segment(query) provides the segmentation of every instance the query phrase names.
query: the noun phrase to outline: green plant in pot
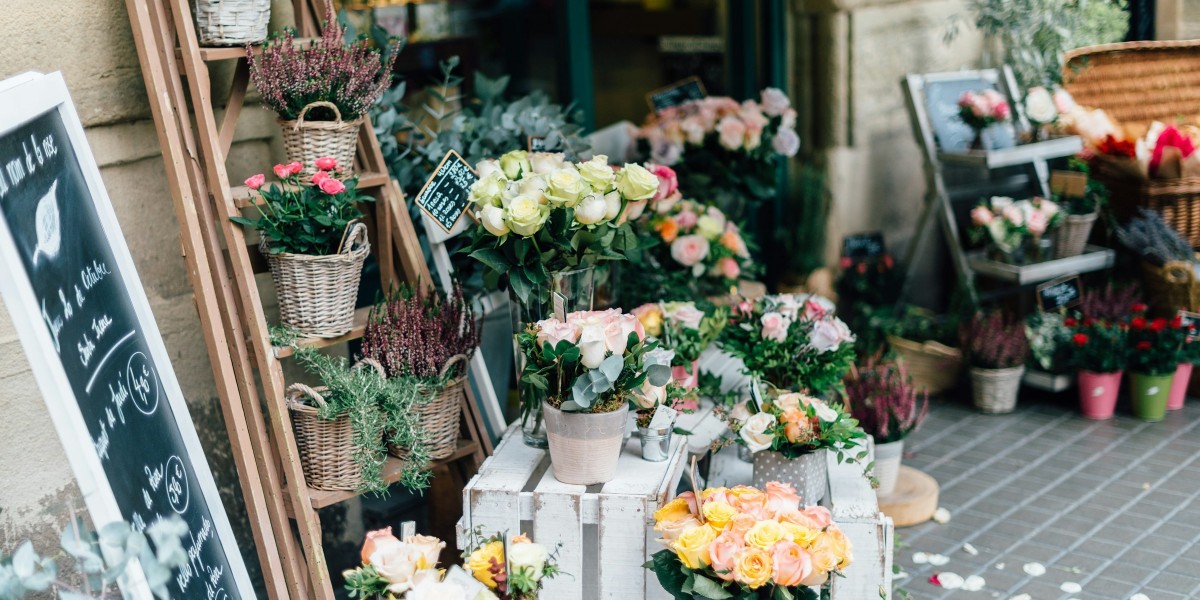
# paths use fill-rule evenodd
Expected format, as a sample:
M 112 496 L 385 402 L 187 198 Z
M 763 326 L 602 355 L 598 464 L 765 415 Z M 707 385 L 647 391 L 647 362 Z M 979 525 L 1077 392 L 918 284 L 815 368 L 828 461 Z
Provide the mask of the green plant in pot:
M 1022 321 L 997 310 L 984 314 L 977 314 L 962 330 L 963 343 L 970 366 L 974 404 L 981 412 L 992 414 L 1010 413 L 1015 409 L 1019 389 L 1029 348 Z
M 517 336 L 519 347 L 525 358 L 520 382 L 541 391 L 541 396 L 521 398 L 523 402 L 542 401 L 554 475 L 562 483 L 586 485 L 605 483 L 613 478 L 624 441 L 629 405 L 652 406 L 666 397 L 665 387 L 671 380 L 671 362 L 674 352 L 657 347 L 657 341 L 647 336 L 636 316 L 612 309 L 604 311 L 580 311 L 567 314 L 564 319 L 550 318 L 531 324 Z
M 899 475 L 905 438 L 917 429 L 928 413 L 928 393 L 917 389 L 901 363 L 872 360 L 865 365 L 853 370 L 846 383 L 846 395 L 850 413 L 864 431 L 873 437 L 875 446 L 874 474 L 879 483 L 876 493 L 885 497 L 894 491 Z
M 1128 366 L 1131 375 L 1132 409 L 1135 416 L 1146 421 L 1158 421 L 1164 418 L 1173 378 L 1179 364 L 1185 357 L 1184 345 L 1187 332 L 1178 318 L 1170 320 L 1163 318 L 1147 319 L 1145 305 L 1134 306 L 1133 316 L 1130 321 L 1127 339 L 1129 351 Z
M 1080 255 L 1083 251 L 1100 212 L 1108 204 L 1108 188 L 1101 182 L 1089 177 L 1083 195 L 1073 196 L 1055 195 L 1054 199 L 1059 205 L 1065 215 L 1060 226 L 1053 232 L 1054 258 L 1063 258 Z M 1089 175 L 1090 169 L 1088 163 L 1076 157 L 1072 157 L 1069 162 L 1069 170 Z
M 1081 319 L 1069 318 L 1064 321 L 1071 333 L 1070 351 L 1067 356 L 1067 364 L 1077 372 L 1081 410 L 1085 417 L 1093 419 L 1107 419 L 1113 416 L 1123 374 L 1129 354 L 1127 339 L 1128 323 L 1105 318 L 1094 318 L 1089 316 Z

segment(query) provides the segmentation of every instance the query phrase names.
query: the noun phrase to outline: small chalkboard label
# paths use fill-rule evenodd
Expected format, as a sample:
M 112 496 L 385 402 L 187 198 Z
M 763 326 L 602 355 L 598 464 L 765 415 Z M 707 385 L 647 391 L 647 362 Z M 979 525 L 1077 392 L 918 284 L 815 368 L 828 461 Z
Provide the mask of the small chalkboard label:
M 551 149 L 546 136 L 528 136 L 527 141 L 527 148 L 529 152 L 550 152 Z
M 702 82 L 696 75 L 670 85 L 653 91 L 647 94 L 647 101 L 652 112 L 657 113 L 671 107 L 679 105 L 691 100 L 697 100 L 705 98 L 707 94 Z
M 1181 321 L 1181 325 L 1189 332 L 1187 336 L 1189 341 L 1195 341 L 1200 338 L 1200 313 L 1179 310 L 1177 314 Z
M 450 150 L 417 195 L 415 201 L 420 208 L 446 232 L 451 231 L 465 212 L 468 206 L 471 186 L 478 180 L 478 176 L 468 163 L 455 151 Z
M 867 259 L 883 256 L 886 252 L 886 245 L 882 232 L 876 231 L 850 235 L 843 238 L 842 256 L 853 259 Z
M 1082 302 L 1082 284 L 1079 275 L 1069 275 L 1037 286 L 1037 300 L 1039 308 L 1045 313 L 1076 306 Z

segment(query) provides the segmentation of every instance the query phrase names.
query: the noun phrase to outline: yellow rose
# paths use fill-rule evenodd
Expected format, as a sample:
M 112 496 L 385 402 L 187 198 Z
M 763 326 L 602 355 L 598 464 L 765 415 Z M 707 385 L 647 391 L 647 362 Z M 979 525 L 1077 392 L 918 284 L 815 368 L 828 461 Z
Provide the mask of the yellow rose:
M 493 564 L 499 565 L 503 569 L 504 562 L 503 543 L 499 541 L 493 541 L 477 549 L 468 557 L 467 566 L 475 578 L 491 589 L 495 589 L 498 585 L 494 578 L 495 573 L 492 572 Z
M 603 194 L 607 193 L 611 188 L 616 177 L 616 174 L 608 164 L 608 157 L 605 155 L 596 155 L 589 162 L 578 163 L 578 170 L 583 179 L 587 181 L 596 192 Z
M 660 541 L 664 546 L 669 546 L 685 532 L 691 529 L 705 526 L 695 517 L 688 514 L 688 516 L 676 521 L 666 521 L 656 524 L 655 530 L 659 532 L 662 537 Z
M 408 538 L 405 542 L 420 551 L 424 560 L 418 563 L 418 570 L 432 569 L 436 567 L 441 551 L 445 548 L 446 543 L 438 538 L 431 536 L 417 534 Z
M 509 202 L 505 219 L 505 223 L 511 231 L 527 238 L 537 233 L 549 217 L 550 207 L 539 203 L 536 199 L 525 195 L 517 195 Z
M 547 185 L 545 196 L 552 205 L 563 207 L 575 207 L 584 196 L 591 194 L 591 187 L 574 167 L 568 166 L 551 173 L 546 177 Z
M 508 179 L 517 179 L 523 175 L 532 173 L 532 167 L 529 160 L 527 151 L 521 150 L 513 150 L 501 156 L 499 160 L 500 167 Z
M 704 504 L 702 509 L 706 522 L 711 526 L 717 529 L 722 530 L 726 529 L 734 517 L 738 514 L 738 510 L 729 504 L 722 502 L 709 502 Z
M 715 495 L 723 495 L 728 492 L 728 488 L 724 487 L 715 487 L 713 488 L 708 488 L 702 491 L 701 492 L 701 498 L 706 501 Z
M 638 318 L 647 334 L 654 337 L 658 337 L 662 334 L 663 320 L 663 313 L 657 304 L 647 304 L 632 311 Z
M 711 216 L 704 215 L 699 217 L 696 223 L 697 232 L 708 240 L 712 241 L 716 240 L 722 235 L 724 226 Z
M 806 549 L 810 547 L 820 534 L 820 530 L 789 522 L 782 522 L 781 525 L 787 533 L 790 538 L 798 545 Z
M 812 549 L 814 557 L 814 565 L 821 564 L 823 569 L 827 563 L 834 565 L 826 570 L 842 570 L 849 566 L 853 560 L 850 543 L 843 532 L 835 527 L 830 527 L 820 534 L 813 544 Z M 824 562 L 818 563 L 817 555 L 825 555 L 820 559 Z
M 710 565 L 709 546 L 719 533 L 716 529 L 707 525 L 703 525 L 686 530 L 680 534 L 671 545 L 671 549 L 675 552 L 685 566 L 694 570 Z
M 770 520 L 763 520 L 752 526 L 745 536 L 746 543 L 750 546 L 756 547 L 765 550 L 771 549 L 775 544 L 781 540 L 788 539 L 788 533 L 778 521 Z
M 675 498 L 656 511 L 654 514 L 656 524 L 664 522 L 674 522 L 692 516 L 690 510 L 687 500 L 684 498 Z
M 627 163 L 616 176 L 616 186 L 622 197 L 629 201 L 649 200 L 657 193 L 659 182 L 656 176 L 640 165 Z
M 746 585 L 752 589 L 757 589 L 769 581 L 771 577 L 773 564 L 770 556 L 765 550 L 754 547 L 746 547 L 735 556 L 734 575 L 735 581 Z

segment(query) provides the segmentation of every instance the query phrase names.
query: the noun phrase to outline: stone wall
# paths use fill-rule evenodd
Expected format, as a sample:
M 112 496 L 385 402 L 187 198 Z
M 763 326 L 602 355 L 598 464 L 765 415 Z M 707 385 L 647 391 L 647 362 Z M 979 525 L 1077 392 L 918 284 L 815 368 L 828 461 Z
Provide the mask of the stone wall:
M 1157 34 L 1160 39 L 1200 39 L 1200 0 L 1158 0 L 1157 6 L 1156 23 Z

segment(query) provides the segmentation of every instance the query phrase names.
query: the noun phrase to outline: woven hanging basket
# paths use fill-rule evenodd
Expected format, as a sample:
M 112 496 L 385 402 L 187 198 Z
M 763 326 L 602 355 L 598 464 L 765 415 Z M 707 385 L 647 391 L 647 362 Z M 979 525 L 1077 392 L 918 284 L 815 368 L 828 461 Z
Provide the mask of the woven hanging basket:
M 271 0 L 196 0 L 195 12 L 198 38 L 202 46 L 238 46 L 263 42 L 267 38 L 271 9 Z
M 299 162 L 302 166 L 301 178 L 305 179 L 310 178 L 316 171 L 315 163 L 318 158 L 331 157 L 337 161 L 338 170 L 345 173 L 352 173 L 357 146 L 357 139 L 363 121 L 362 117 L 344 122 L 340 110 L 332 102 L 320 101 L 307 104 L 300 112 L 296 120 L 277 120 L 281 126 L 285 152 L 289 162 Z M 329 108 L 335 115 L 335 121 L 306 121 L 306 116 L 310 110 L 317 107 Z
M 1053 247 L 1055 259 L 1073 257 L 1082 254 L 1087 242 L 1097 217 L 1097 212 L 1086 215 L 1068 215 L 1061 226 L 1054 233 Z
M 449 458 L 456 449 L 459 436 L 462 401 L 467 374 L 464 368 L 461 375 L 450 380 L 443 389 L 436 393 L 427 401 L 414 407 L 430 451 L 430 458 L 434 460 Z M 457 354 L 448 359 L 441 371 L 440 377 L 443 378 L 460 364 L 470 359 L 467 354 Z M 388 450 L 391 455 L 403 459 L 408 457 L 409 449 L 389 443 Z
M 338 337 L 348 332 L 353 326 L 354 311 L 363 264 L 370 248 L 365 224 L 356 221 L 348 227 L 337 254 L 328 255 L 270 254 L 265 238 L 261 249 L 268 261 L 276 290 L 282 322 L 296 330 L 300 336 L 328 338 Z
M 925 389 L 929 394 L 940 394 L 950 389 L 957 383 L 962 371 L 963 359 L 961 350 L 933 341 L 922 343 L 888 335 L 887 340 L 890 347 L 895 350 L 917 389 Z
M 1200 287 L 1193 264 L 1186 261 L 1169 261 L 1161 268 L 1143 260 L 1141 264 L 1143 277 L 1143 287 L 1151 313 L 1156 316 L 1165 317 L 1173 316 L 1181 309 L 1192 311 L 1200 306 Z
M 1015 410 L 1019 389 L 1025 369 L 1024 365 L 1014 368 L 994 369 L 970 368 L 974 404 L 981 412 L 989 414 L 1000 414 L 1009 413 Z
M 353 457 L 353 430 L 349 417 L 343 414 L 332 420 L 319 418 L 317 407 L 303 401 L 307 398 L 321 407 L 327 405 L 322 394 L 329 390 L 323 387 L 313 388 L 297 383 L 289 386 L 285 401 L 290 414 L 306 483 L 311 488 L 325 490 L 358 490 L 363 483 L 361 472 Z

